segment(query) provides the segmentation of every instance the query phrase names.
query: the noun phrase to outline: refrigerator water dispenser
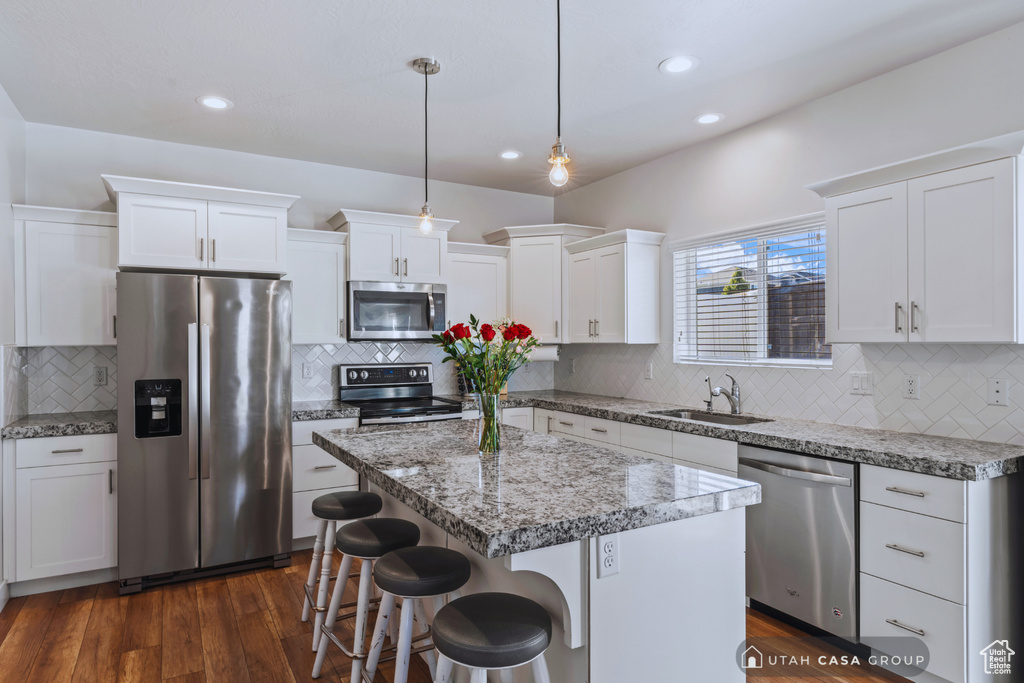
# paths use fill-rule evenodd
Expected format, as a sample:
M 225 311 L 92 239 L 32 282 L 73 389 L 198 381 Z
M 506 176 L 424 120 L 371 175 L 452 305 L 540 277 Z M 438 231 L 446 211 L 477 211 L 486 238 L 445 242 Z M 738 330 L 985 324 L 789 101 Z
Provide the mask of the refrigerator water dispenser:
M 182 383 L 180 379 L 161 379 L 157 380 L 136 380 L 135 385 L 135 438 L 146 438 L 180 436 L 182 432 L 182 419 L 181 415 L 182 405 L 181 395 Z

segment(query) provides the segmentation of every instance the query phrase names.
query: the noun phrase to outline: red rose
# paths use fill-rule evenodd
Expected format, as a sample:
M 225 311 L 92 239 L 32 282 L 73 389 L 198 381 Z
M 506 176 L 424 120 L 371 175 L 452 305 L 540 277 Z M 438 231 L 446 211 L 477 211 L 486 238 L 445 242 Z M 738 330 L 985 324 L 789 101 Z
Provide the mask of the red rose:
M 462 339 L 470 337 L 472 333 L 469 327 L 464 324 L 460 323 L 452 328 L 453 335 L 457 339 Z
M 450 331 L 445 331 L 442 335 L 444 342 L 450 344 L 454 341 L 454 338 Z
M 496 333 L 493 327 L 489 324 L 483 324 L 480 329 L 480 335 L 484 341 L 490 342 L 495 338 Z
M 507 341 L 511 341 L 517 339 L 517 333 L 514 325 L 508 327 L 504 329 L 503 334 L 503 338 Z
M 532 335 L 532 330 L 526 326 L 521 324 L 516 326 L 519 328 L 517 335 L 519 340 L 524 340 L 528 338 Z

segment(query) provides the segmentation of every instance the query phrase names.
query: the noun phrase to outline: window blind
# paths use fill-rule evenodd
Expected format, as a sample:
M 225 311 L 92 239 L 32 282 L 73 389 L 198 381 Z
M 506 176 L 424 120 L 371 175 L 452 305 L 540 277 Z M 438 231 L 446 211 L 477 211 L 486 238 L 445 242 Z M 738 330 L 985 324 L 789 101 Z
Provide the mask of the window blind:
M 728 241 L 690 246 L 673 252 L 674 287 L 675 361 L 680 362 L 719 361 L 798 363 L 828 363 L 831 358 L 831 349 L 825 342 L 826 235 L 824 225 L 759 234 Z

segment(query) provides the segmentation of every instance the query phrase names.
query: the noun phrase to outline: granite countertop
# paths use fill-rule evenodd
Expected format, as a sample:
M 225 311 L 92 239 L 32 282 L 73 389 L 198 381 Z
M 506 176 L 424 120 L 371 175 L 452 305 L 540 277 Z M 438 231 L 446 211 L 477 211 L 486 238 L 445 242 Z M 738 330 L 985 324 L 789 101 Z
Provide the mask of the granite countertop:
M 982 480 L 1024 471 L 1024 446 L 849 426 L 787 418 L 764 417 L 767 421 L 741 426 L 726 426 L 649 414 L 653 412 L 682 407 L 636 400 L 550 390 L 529 392 L 512 392 L 502 405 L 508 407 L 531 407 L 562 411 L 623 422 L 735 441 L 740 443 L 881 466 L 962 480 Z M 465 409 L 476 409 L 473 399 L 466 399 Z
M 395 426 L 372 426 L 312 433 L 314 443 L 391 495 L 483 555 L 491 558 L 760 503 L 760 485 L 728 476 L 642 458 L 586 444 L 511 427 L 503 428 L 501 455 L 481 458 L 476 449 L 475 422 L 446 421 Z
M 29 415 L 11 423 L 0 430 L 0 438 L 13 439 L 115 433 L 117 429 L 117 411 L 103 411 L 43 414 Z
M 292 417 L 293 421 L 308 421 L 332 419 L 358 418 L 360 414 L 359 408 L 337 400 L 326 400 L 324 401 L 316 401 L 292 402 L 292 408 L 293 412 Z

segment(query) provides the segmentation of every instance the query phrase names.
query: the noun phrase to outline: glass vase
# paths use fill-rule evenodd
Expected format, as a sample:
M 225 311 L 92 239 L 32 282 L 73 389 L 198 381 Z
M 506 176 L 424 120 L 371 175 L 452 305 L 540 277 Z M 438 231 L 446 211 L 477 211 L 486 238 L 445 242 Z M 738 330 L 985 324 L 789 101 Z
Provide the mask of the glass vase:
M 500 451 L 501 417 L 500 394 L 484 394 L 477 394 L 479 412 L 477 433 L 480 455 L 496 454 Z

